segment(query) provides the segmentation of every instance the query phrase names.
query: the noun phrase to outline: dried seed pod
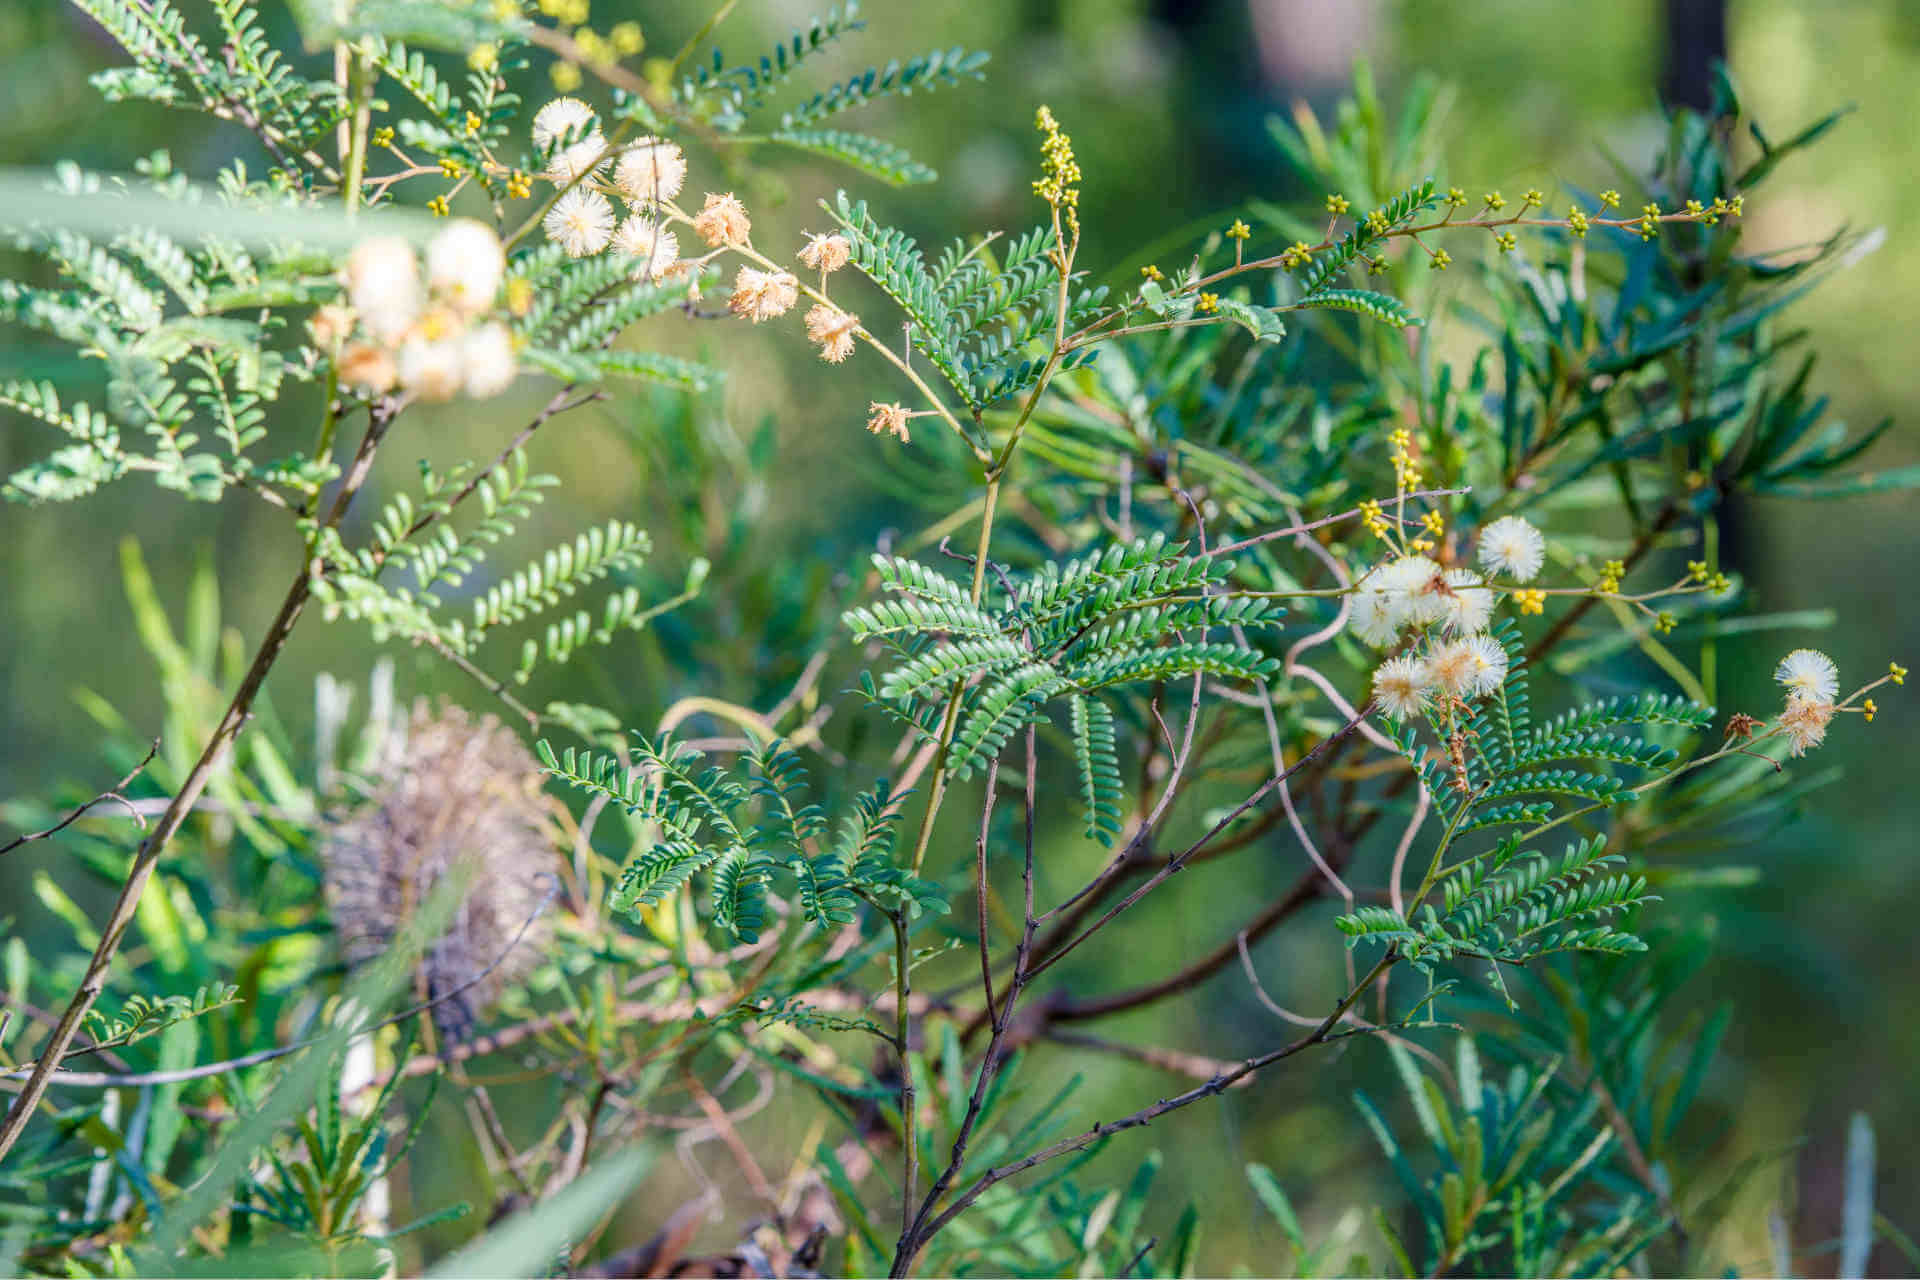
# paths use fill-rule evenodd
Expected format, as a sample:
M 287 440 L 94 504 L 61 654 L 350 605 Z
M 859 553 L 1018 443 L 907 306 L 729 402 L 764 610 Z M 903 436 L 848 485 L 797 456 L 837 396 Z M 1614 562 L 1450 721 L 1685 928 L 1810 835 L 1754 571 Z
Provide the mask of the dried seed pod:
M 344 955 L 350 964 L 363 964 L 386 952 L 433 890 L 450 879 L 459 885 L 460 899 L 444 928 L 419 959 L 418 991 L 438 1002 L 431 1011 L 436 1029 L 447 1042 L 465 1040 L 503 989 L 527 975 L 542 953 L 548 931 L 537 917 L 550 894 L 555 847 L 537 762 L 517 736 L 490 715 L 474 721 L 459 707 L 416 701 L 405 730 L 383 745 L 372 791 L 358 808 L 330 820 L 322 846 L 327 898 Z

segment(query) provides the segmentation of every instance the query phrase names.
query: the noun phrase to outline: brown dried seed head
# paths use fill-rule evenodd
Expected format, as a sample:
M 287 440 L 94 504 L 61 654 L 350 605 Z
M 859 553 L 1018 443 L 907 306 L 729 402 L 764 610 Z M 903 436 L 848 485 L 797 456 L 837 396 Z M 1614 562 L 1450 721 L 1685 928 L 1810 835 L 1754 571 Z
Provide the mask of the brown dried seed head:
M 344 955 L 351 964 L 365 964 L 386 952 L 437 887 L 451 879 L 460 897 L 452 917 L 418 960 L 418 993 L 429 1000 L 449 997 L 432 1009 L 435 1026 L 448 1041 L 464 1040 L 503 990 L 524 977 L 538 963 L 548 934 L 545 919 L 536 920 L 551 891 L 555 847 L 537 762 L 517 736 L 489 715 L 476 721 L 455 705 L 434 706 L 417 701 L 405 729 L 384 744 L 372 791 L 358 808 L 328 820 L 321 849 L 327 900 Z

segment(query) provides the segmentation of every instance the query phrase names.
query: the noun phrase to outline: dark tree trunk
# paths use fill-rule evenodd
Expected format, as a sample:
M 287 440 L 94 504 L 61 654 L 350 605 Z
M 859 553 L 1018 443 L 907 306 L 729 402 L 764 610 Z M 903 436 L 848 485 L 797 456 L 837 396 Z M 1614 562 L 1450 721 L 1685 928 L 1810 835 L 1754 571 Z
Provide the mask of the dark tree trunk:
M 1726 0 L 1664 0 L 1665 29 L 1662 98 L 1670 106 L 1706 111 L 1713 103 L 1713 66 L 1727 58 Z

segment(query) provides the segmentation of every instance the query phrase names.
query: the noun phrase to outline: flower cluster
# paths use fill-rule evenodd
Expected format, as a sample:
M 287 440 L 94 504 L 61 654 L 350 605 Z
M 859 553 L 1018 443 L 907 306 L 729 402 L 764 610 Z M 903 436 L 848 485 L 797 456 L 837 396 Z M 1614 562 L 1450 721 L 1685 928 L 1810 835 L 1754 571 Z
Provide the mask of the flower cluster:
M 1481 631 L 1491 618 L 1495 595 L 1477 572 L 1463 568 L 1444 568 L 1423 554 L 1409 554 L 1369 571 L 1356 588 L 1350 625 L 1358 638 L 1379 648 L 1395 643 L 1407 629 L 1436 626 L 1456 635 Z
M 1821 743 L 1837 710 L 1838 672 L 1832 659 L 1818 650 L 1804 648 L 1791 651 L 1777 665 L 1773 678 L 1787 690 L 1786 705 L 1777 722 L 1788 737 L 1791 755 L 1797 757 Z
M 535 148 L 546 160 L 546 175 L 557 183 L 572 183 L 600 169 L 607 158 L 608 149 L 593 109 L 583 101 L 568 96 L 547 102 L 535 115 L 531 128 Z
M 1498 641 L 1486 633 L 1435 642 L 1422 655 L 1408 654 L 1394 657 L 1381 664 L 1373 676 L 1373 701 L 1383 712 L 1398 720 L 1427 711 L 1431 700 L 1440 695 L 1451 704 L 1492 693 L 1507 679 L 1509 657 Z
M 1765 737 L 1785 736 L 1791 757 L 1799 757 L 1822 743 L 1837 713 L 1859 713 L 1868 724 L 1875 719 L 1880 708 L 1869 694 L 1887 684 L 1902 685 L 1909 669 L 1891 661 L 1886 674 L 1841 699 L 1837 666 L 1827 654 L 1810 648 L 1800 648 L 1787 653 L 1774 668 L 1773 677 L 1785 690 L 1785 705 Z M 1729 739 L 1751 739 L 1764 722 L 1745 713 L 1732 716 L 1726 732 Z
M 698 297 L 699 270 L 727 251 L 750 260 L 738 267 L 728 302 L 730 312 L 755 324 L 784 315 L 798 303 L 803 288 L 798 278 L 757 253 L 751 244 L 752 222 L 745 205 L 732 193 L 707 193 L 698 213 L 688 214 L 675 203 L 688 177 L 688 163 L 680 146 L 649 136 L 611 152 L 602 135 L 592 107 L 566 96 L 547 103 L 534 117 L 533 143 L 548 160 L 546 177 L 564 188 L 543 220 L 548 236 L 574 258 L 611 250 L 632 262 L 631 276 L 656 283 L 685 278 L 690 296 Z M 817 301 L 805 317 L 807 335 L 827 362 L 840 363 L 852 353 L 860 332 L 858 316 L 834 306 L 823 293 L 807 290 Z M 802 264 L 819 274 L 823 290 L 828 276 L 851 261 L 852 245 L 844 234 L 810 234 L 797 256 Z M 686 226 L 710 251 L 696 258 L 683 259 L 675 224 Z M 624 202 L 630 212 L 623 218 L 615 211 L 614 197 Z
M 1435 698 L 1448 706 L 1493 692 L 1506 678 L 1509 658 L 1499 642 L 1486 633 L 1496 602 L 1495 588 L 1481 574 L 1462 566 L 1446 567 L 1416 550 L 1371 569 L 1354 588 L 1348 625 L 1357 638 L 1376 647 L 1392 647 L 1413 631 L 1412 651 L 1388 659 L 1374 672 L 1374 703 L 1397 720 L 1426 711 Z M 1544 564 L 1545 542 L 1539 531 L 1522 518 L 1509 516 L 1492 522 L 1481 531 L 1478 551 L 1482 569 L 1520 582 L 1532 581 Z M 1522 590 L 1513 593 L 1523 612 L 1538 612 L 1527 606 L 1541 593 Z M 1439 521 L 1422 520 L 1429 529 Z
M 398 236 L 380 236 L 361 243 L 350 255 L 341 276 L 347 302 L 320 308 L 309 327 L 317 346 L 333 357 L 341 382 L 368 395 L 381 395 L 399 388 L 425 401 L 445 401 L 461 394 L 480 399 L 501 393 L 517 373 L 514 343 L 504 324 L 483 319 L 500 292 L 506 269 L 505 253 L 495 232 L 480 222 L 460 218 L 447 225 L 426 247 L 424 279 L 413 246 Z
M 548 236 L 574 258 L 596 255 L 611 248 L 630 263 L 632 277 L 657 283 L 692 272 L 681 259 L 678 237 L 667 225 L 672 203 L 684 186 L 689 167 L 680 146 L 658 137 L 644 137 L 615 151 L 604 139 L 593 107 L 577 99 L 563 96 L 547 103 L 534 117 L 531 134 L 537 151 L 546 158 L 545 176 L 564 189 L 547 212 L 543 224 Z M 629 212 L 622 218 L 612 199 L 623 201 Z

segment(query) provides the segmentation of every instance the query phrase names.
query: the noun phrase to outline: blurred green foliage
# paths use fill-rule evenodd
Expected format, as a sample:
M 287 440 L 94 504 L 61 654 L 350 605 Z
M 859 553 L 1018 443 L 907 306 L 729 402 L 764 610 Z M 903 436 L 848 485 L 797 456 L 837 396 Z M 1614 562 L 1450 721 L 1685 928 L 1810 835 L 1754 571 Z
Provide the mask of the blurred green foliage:
M 1401 101 L 1422 72 L 1446 84 L 1443 172 L 1482 188 L 1546 188 L 1610 173 L 1603 147 L 1636 166 L 1659 142 L 1660 6 L 1488 0 L 1484 3 L 1160 3 L 1118 0 L 927 0 L 869 8 L 889 43 L 960 44 L 996 51 L 991 91 L 881 107 L 884 130 L 942 173 L 936 200 L 889 200 L 892 215 L 930 243 L 970 228 L 1028 221 L 1027 161 L 1033 102 L 1102 127 L 1077 131 L 1089 234 L 1111 249 L 1163 235 L 1170 248 L 1271 204 L 1318 198 L 1290 187 L 1266 124 L 1301 100 L 1323 108 L 1348 79 L 1351 56 L 1371 56 L 1384 94 Z M 1820 757 L 1842 776 L 1809 798 L 1799 821 L 1756 829 L 1745 860 L 1767 869 L 1764 886 L 1666 890 L 1669 912 L 1707 916 L 1712 990 L 1730 1006 L 1725 1056 L 1700 1085 L 1705 1122 L 1729 1125 L 1728 1160 L 1777 1150 L 1805 1135 L 1808 1145 L 1765 1176 L 1796 1178 L 1803 1241 L 1839 1235 L 1845 1113 L 1866 1110 L 1882 1134 L 1880 1205 L 1896 1223 L 1920 1222 L 1911 1064 L 1920 1054 L 1920 980 L 1911 963 L 1911 841 L 1920 813 L 1898 712 Z M 644 522 L 656 539 L 654 599 L 672 594 L 697 556 L 723 578 L 750 579 L 776 546 L 819 545 L 808 584 L 764 574 L 765 596 L 659 622 L 659 644 L 583 667 L 578 696 L 655 709 L 723 671 L 727 697 L 762 706 L 790 686 L 817 636 L 793 601 L 855 567 L 849 556 L 901 517 L 887 489 L 917 482 L 866 460 L 851 383 L 738 326 L 705 339 L 728 348 L 727 426 L 643 393 L 597 408 L 540 461 L 567 483 L 577 510 Z M 1753 113 L 1787 131 L 1854 97 L 1860 108 L 1820 147 L 1792 161 L 1748 213 L 1750 246 L 1812 243 L 1838 224 L 1886 228 L 1885 245 L 1804 303 L 1839 417 L 1870 423 L 1920 401 L 1903 299 L 1920 290 L 1920 20 L 1903 0 L 1731 0 L 1731 62 Z M 257 635 L 278 582 L 249 568 L 293 554 L 280 527 L 244 506 L 196 507 L 127 494 L 110 525 L 86 506 L 0 509 L 1 796 L 33 795 L 99 768 L 73 707 L 119 707 L 134 737 L 163 733 L 168 753 L 191 751 L 180 706 L 165 707 L 139 637 L 152 621 L 121 601 L 118 533 L 133 532 L 154 564 L 218 569 L 218 609 L 201 574 L 144 588 Z M 1186 1121 L 1205 1137 L 1170 1144 L 1157 1178 L 1212 1206 L 1203 1270 L 1277 1251 L 1286 1234 L 1240 1166 L 1270 1165 L 1307 1214 L 1363 1196 L 1382 1169 L 1344 1088 L 1324 1082 L 1229 1096 Z M 1749 503 L 1729 525 L 1721 557 L 1743 569 L 1764 610 L 1828 606 L 1852 622 L 1830 644 L 1845 670 L 1920 651 L 1920 606 L 1909 586 L 1920 530 L 1901 496 L 1850 503 L 1841 522 L 1808 505 Z M 110 167 L 162 143 L 197 171 L 252 150 L 242 131 L 100 104 L 85 78 L 116 56 L 73 10 L 41 0 L 0 0 L 0 164 Z M 1223 989 L 1141 1013 L 1121 1025 L 1155 1043 L 1232 1044 L 1220 1025 L 1265 1025 L 1250 995 Z M 479 453 L 533 406 L 525 395 L 477 413 L 439 413 L 414 424 L 414 451 L 435 463 Z M 364 676 L 361 635 L 340 627 L 305 633 L 278 678 L 297 691 L 321 671 Z M 706 16 L 706 4 L 599 1 L 595 18 L 638 17 L 656 47 L 675 48 Z M 794 5 L 743 3 L 727 21 L 743 47 L 778 38 L 802 15 Z M 1130 1098 L 1158 1082 L 1143 1070 L 1075 1058 L 1093 1093 Z M 757 194 L 805 223 L 826 185 L 810 167 Z M 10 856 L 0 875 L 11 902 L 60 856 L 46 845 Z M 1161 960 L 1211 942 L 1204 930 L 1163 917 L 1161 934 L 1134 943 Z M 1769 699 L 1764 668 L 1740 665 L 1719 672 L 1722 705 Z M 459 688 L 440 664 L 403 651 L 401 684 L 411 692 Z M 216 626 L 197 630 L 196 669 L 233 661 L 237 638 Z M 1901 421 L 1876 460 L 1884 467 L 1920 460 L 1920 437 Z M 25 349 L 0 349 L 0 374 L 58 375 Z M 274 717 L 292 740 L 312 732 L 309 708 L 281 704 Z M 782 484 L 762 488 L 743 460 L 777 453 Z M 0 474 L 26 460 L 11 433 L 0 434 Z M 1757 1234 L 1727 1246 L 1757 1260 L 1768 1248 Z M 530 537 L 559 536 L 536 514 Z

